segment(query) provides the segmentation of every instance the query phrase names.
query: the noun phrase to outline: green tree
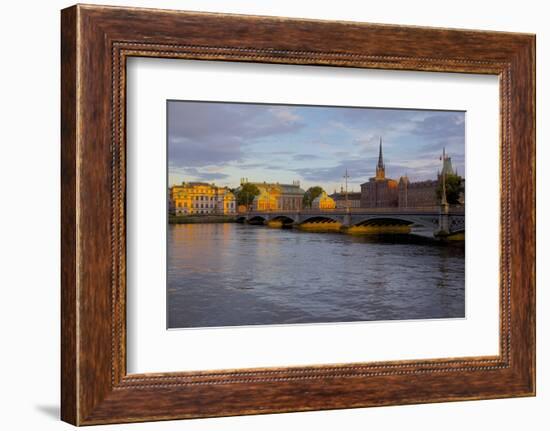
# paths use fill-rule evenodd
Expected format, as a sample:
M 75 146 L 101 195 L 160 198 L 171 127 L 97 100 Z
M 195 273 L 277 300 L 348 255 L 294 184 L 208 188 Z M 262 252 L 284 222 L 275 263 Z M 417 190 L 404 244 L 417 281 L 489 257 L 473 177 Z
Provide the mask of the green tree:
M 237 203 L 237 205 L 246 205 L 247 207 L 251 205 L 255 197 L 261 193 L 258 187 L 253 184 L 249 183 L 244 183 L 240 188 L 235 191 Z
M 319 186 L 313 186 L 308 189 L 305 193 L 303 197 L 303 207 L 306 208 L 311 208 L 313 200 L 323 193 L 325 191 Z
M 458 175 L 452 174 L 447 174 L 445 178 L 445 187 L 447 202 L 452 205 L 457 203 L 458 205 L 460 196 L 464 191 L 464 185 L 462 177 Z M 440 181 L 436 190 L 437 200 L 439 202 L 441 201 L 442 189 L 442 182 Z

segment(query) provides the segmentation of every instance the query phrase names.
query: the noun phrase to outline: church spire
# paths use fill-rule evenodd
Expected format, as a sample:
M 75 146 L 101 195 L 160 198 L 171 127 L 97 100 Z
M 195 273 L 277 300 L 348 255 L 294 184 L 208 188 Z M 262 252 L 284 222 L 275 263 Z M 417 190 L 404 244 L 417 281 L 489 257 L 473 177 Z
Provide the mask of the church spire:
M 384 179 L 385 177 L 385 166 L 383 160 L 382 143 L 382 139 L 380 136 L 379 149 L 379 154 L 378 163 L 376 169 L 376 178 L 379 179 Z

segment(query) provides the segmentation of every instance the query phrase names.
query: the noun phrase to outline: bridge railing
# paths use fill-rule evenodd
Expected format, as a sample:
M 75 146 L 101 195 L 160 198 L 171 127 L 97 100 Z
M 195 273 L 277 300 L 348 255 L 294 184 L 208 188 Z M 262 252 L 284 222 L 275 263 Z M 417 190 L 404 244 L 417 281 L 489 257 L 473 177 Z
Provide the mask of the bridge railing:
M 306 215 L 325 214 L 329 213 L 338 215 L 353 214 L 370 214 L 374 213 L 381 214 L 424 214 L 439 213 L 441 207 L 437 206 L 427 206 L 425 207 L 416 207 L 412 208 L 402 207 L 372 208 L 353 208 L 345 209 L 339 208 L 317 209 L 285 210 L 252 210 L 247 212 L 248 215 L 253 214 L 301 214 Z M 464 206 L 449 207 L 449 214 L 464 215 Z

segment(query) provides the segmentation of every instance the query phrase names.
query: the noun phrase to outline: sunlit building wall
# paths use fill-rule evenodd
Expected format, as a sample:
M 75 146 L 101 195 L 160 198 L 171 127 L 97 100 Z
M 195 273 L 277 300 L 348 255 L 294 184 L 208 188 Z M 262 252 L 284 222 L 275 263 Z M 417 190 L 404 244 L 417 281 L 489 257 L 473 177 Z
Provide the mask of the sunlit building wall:
M 258 211 L 269 211 L 278 210 L 279 208 L 278 202 L 280 193 L 276 190 L 265 190 L 260 190 L 260 194 L 255 197 L 252 204 L 253 210 Z
M 236 213 L 236 200 L 234 194 L 226 187 L 219 187 L 213 184 L 198 182 L 185 182 L 180 185 L 175 185 L 170 188 L 169 193 L 170 198 L 169 203 L 169 207 L 172 214 L 181 215 L 201 215 L 226 214 L 228 215 Z
M 272 211 L 274 210 L 297 211 L 302 209 L 302 203 L 304 194 L 304 190 L 300 188 L 300 183 L 296 181 L 291 184 L 267 183 L 268 182 L 256 183 L 251 183 L 259 189 L 260 194 L 255 197 L 252 203 L 252 209 L 256 211 Z M 241 185 L 245 183 L 245 180 Z
M 329 197 L 325 191 L 324 191 L 312 201 L 312 208 L 315 209 L 332 209 L 336 208 L 336 204 L 334 200 L 330 197 Z

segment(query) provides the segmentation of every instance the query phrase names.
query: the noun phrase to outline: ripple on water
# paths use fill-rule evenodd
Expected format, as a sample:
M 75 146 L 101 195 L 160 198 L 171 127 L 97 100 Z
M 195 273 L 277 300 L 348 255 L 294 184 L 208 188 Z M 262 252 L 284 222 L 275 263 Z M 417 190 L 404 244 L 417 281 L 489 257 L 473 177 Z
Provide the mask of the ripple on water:
M 170 328 L 273 324 L 339 322 L 405 319 L 453 318 L 464 317 L 464 247 L 459 245 L 446 246 L 407 235 L 387 237 L 371 237 L 351 236 L 335 233 L 315 233 L 284 229 L 271 229 L 233 224 L 205 224 L 201 225 L 170 225 L 168 231 L 168 258 L 167 287 L 169 324 Z

